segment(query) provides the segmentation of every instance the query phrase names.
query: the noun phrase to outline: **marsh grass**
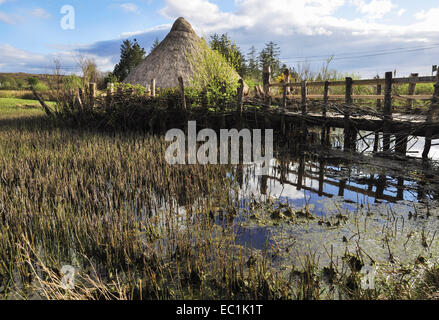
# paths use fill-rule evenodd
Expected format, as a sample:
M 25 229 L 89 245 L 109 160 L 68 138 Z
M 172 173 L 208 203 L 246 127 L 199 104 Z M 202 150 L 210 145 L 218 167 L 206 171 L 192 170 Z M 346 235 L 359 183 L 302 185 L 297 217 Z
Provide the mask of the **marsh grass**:
M 323 217 L 315 217 L 310 208 L 293 208 L 274 199 L 248 198 L 249 206 L 242 206 L 243 199 L 239 197 L 240 183 L 236 177 L 247 172 L 231 166 L 169 166 L 164 159 L 166 144 L 162 137 L 134 131 L 112 131 L 67 127 L 64 122 L 54 121 L 42 116 L 1 116 L 0 127 L 0 296 L 6 299 L 312 299 L 368 299 L 435 298 L 439 285 L 437 267 L 433 258 L 423 252 L 437 252 L 437 241 L 432 230 L 399 228 L 395 213 L 377 213 L 366 208 L 350 215 L 336 206 L 334 214 Z M 273 231 L 271 241 L 261 250 L 236 240 L 241 227 L 252 228 L 252 224 L 269 226 Z M 376 290 L 365 290 L 360 287 L 361 277 L 358 266 L 369 262 L 371 254 L 376 248 L 381 258 Z M 65 289 L 61 270 L 64 265 L 72 265 L 76 269 L 74 289 Z M 398 260 L 405 255 L 400 246 L 411 248 L 408 260 Z M 369 217 L 374 214 L 378 222 Z
M 125 298 L 136 299 L 231 298 L 268 298 L 285 297 L 288 293 L 283 284 L 275 279 L 275 272 L 268 272 L 269 264 L 262 255 L 249 267 L 244 267 L 250 250 L 235 245 L 235 232 L 231 224 L 218 226 L 208 217 L 218 215 L 218 200 L 228 199 L 233 183 L 227 174 L 232 168 L 225 166 L 169 166 L 163 158 L 166 145 L 162 138 L 136 133 L 107 133 L 88 130 L 65 129 L 55 126 L 42 128 L 43 120 L 31 123 L 22 119 L 9 122 L 0 128 L 0 218 L 0 281 L 4 297 L 28 297 L 36 293 L 43 298 L 88 299 Z M 75 289 L 71 292 L 60 289 L 61 267 L 66 264 L 75 266 L 79 271 Z M 231 205 L 222 204 L 230 216 L 234 213 Z

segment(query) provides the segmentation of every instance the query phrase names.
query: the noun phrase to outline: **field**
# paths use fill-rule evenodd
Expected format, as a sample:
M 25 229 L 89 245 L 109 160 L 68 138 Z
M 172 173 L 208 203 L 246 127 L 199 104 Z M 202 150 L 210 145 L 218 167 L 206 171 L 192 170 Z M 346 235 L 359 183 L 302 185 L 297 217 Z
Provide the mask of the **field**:
M 434 238 L 438 211 L 421 204 L 406 205 L 405 210 L 386 207 L 362 206 L 347 212 L 337 201 L 326 204 L 324 215 L 317 215 L 312 206 L 297 207 L 281 201 L 279 197 L 250 194 L 246 191 L 254 183 L 252 167 L 215 165 L 171 166 L 163 159 L 167 144 L 162 137 L 138 131 L 109 131 L 75 128 L 47 119 L 34 101 L 2 98 L 0 102 L 0 248 L 0 295 L 5 299 L 338 299 L 401 299 L 434 298 L 439 287 L 437 263 L 438 241 Z M 375 288 L 362 287 L 362 266 L 369 264 L 377 269 Z M 254 243 L 262 229 L 271 234 L 259 247 Z M 279 158 L 279 163 L 291 161 Z
M 2 116 L 2 118 L 12 117 L 33 116 L 40 116 L 44 113 L 39 105 L 38 100 L 30 100 L 14 98 L 0 98 L 0 113 Z

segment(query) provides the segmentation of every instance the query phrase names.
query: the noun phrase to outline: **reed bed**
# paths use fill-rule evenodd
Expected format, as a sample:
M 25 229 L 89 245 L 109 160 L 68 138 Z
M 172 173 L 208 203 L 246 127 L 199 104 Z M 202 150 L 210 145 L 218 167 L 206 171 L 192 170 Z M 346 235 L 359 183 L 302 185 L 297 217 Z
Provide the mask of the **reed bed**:
M 63 123 L 43 117 L 6 118 L 0 118 L 0 294 L 3 299 L 314 299 L 364 299 L 435 298 L 439 288 L 439 269 L 427 253 L 411 260 L 411 264 L 381 263 L 382 273 L 375 289 L 361 289 L 360 267 L 375 247 L 368 247 L 370 233 L 389 253 L 388 260 L 398 253 L 393 246 L 402 245 L 401 240 L 420 244 L 429 253 L 438 251 L 434 231 L 416 232 L 406 228 L 399 232 L 393 213 L 387 217 L 390 222 L 370 225 L 375 213 L 365 207 L 352 216 L 338 210 L 332 217 L 316 218 L 309 209 L 293 209 L 275 199 L 243 198 L 240 183 L 251 180 L 241 166 L 211 165 L 169 166 L 164 159 L 167 144 L 162 137 L 134 131 L 111 131 L 66 127 Z M 239 224 L 273 225 L 273 238 L 262 250 L 237 242 Z M 323 253 L 310 247 L 311 238 L 298 243 L 289 228 L 296 228 L 297 234 L 322 234 L 319 230 L 334 229 L 331 237 L 325 234 L 324 246 L 318 247 Z M 353 234 L 343 252 L 345 228 Z M 243 199 L 252 205 L 242 205 Z
M 287 291 L 283 284 L 274 280 L 275 273 L 267 272 L 267 263 L 262 256 L 250 269 L 245 266 L 246 249 L 235 245 L 233 225 L 216 225 L 214 217 L 219 214 L 218 203 L 222 201 L 223 215 L 233 215 L 233 208 L 227 204 L 233 183 L 228 174 L 232 168 L 225 166 L 169 166 L 164 159 L 166 145 L 164 139 L 139 133 L 107 133 L 83 130 L 63 129 L 56 126 L 41 129 L 38 122 L 31 125 L 22 121 L 14 128 L 12 124 L 0 128 L 0 218 L 0 284 L 3 297 L 84 298 L 180 299 L 185 298 L 271 298 L 288 296 Z M 63 278 L 61 270 L 64 265 L 71 265 L 77 270 L 75 290 L 65 290 L 59 285 Z

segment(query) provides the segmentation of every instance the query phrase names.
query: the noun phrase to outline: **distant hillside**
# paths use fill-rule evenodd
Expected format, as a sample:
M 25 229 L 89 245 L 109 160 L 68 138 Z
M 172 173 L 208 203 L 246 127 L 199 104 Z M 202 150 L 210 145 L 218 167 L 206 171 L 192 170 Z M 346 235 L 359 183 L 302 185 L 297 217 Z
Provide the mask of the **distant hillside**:
M 29 78 L 37 78 L 41 81 L 45 81 L 45 79 L 47 79 L 48 74 L 33 74 L 25 73 L 19 72 L 21 73 L 0 73 L 0 78 L 11 77 L 15 79 L 21 79 L 26 80 Z
M 48 77 L 51 75 L 45 74 L 40 74 L 18 73 L 0 73 L 0 90 L 17 90 L 21 91 L 30 89 L 30 85 L 28 80 L 31 78 L 39 80 L 37 82 L 41 89 L 48 89 Z

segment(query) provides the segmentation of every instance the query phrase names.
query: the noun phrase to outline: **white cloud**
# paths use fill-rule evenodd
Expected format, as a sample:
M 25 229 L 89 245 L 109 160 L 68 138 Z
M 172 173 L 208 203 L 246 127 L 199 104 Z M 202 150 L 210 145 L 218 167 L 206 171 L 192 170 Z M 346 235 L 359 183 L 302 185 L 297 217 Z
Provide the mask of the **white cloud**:
M 399 10 L 397 14 L 398 16 L 402 16 L 406 11 L 407 10 L 403 8 Z
M 217 5 L 206 0 L 195 0 L 188 3 L 177 0 L 167 0 L 167 5 L 159 12 L 165 16 L 172 19 L 183 16 L 193 22 L 204 32 L 211 32 L 219 29 L 254 28 L 262 27 L 266 31 L 270 30 L 277 34 L 287 33 L 288 34 L 296 33 L 313 34 L 324 34 L 329 33 L 325 25 L 336 23 L 339 19 L 332 18 L 331 14 L 346 2 L 342 0 L 276 0 L 272 1 L 258 0 L 238 0 L 236 3 L 238 9 L 236 13 L 225 12 L 221 11 Z
M 51 16 L 45 9 L 41 8 L 37 8 L 31 11 L 31 15 L 38 18 L 42 18 L 45 19 L 50 17 Z
M 373 0 L 367 3 L 363 0 L 354 0 L 353 3 L 358 6 L 357 9 L 360 13 L 364 14 L 367 18 L 372 19 L 379 19 L 383 18 L 385 14 L 389 13 L 393 9 L 397 7 L 397 6 L 393 4 L 391 0 Z
M 124 3 L 119 5 L 119 7 L 123 9 L 126 12 L 137 12 L 139 8 L 138 7 L 136 4 L 132 3 Z
M 163 25 L 159 25 L 142 31 L 124 32 L 121 33 L 120 38 L 128 38 L 134 36 L 157 31 L 169 30 L 171 27 L 171 25 L 169 24 L 165 24 Z
M 60 60 L 61 64 L 61 68 L 65 74 L 74 73 L 79 72 L 78 64 L 79 52 L 76 50 L 59 51 L 53 54 L 39 54 L 23 50 L 12 46 L 8 44 L 0 44 L 0 60 L 2 63 L 0 66 L 0 72 L 16 72 L 49 73 L 53 72 L 53 64 L 55 58 Z M 109 70 L 113 68 L 114 64 L 109 57 L 104 57 L 91 54 L 81 53 L 82 56 L 93 58 L 101 70 Z
M 235 3 L 237 8 L 235 12 L 224 12 L 215 4 L 207 0 L 194 0 L 190 2 L 183 2 L 179 0 L 166 0 L 166 6 L 158 12 L 170 19 L 175 19 L 181 15 L 192 23 L 196 30 L 203 34 L 208 34 L 212 32 L 236 31 L 238 30 L 252 32 L 253 34 L 282 36 L 301 35 L 314 36 L 338 34 L 345 34 L 359 36 L 373 35 L 377 37 L 387 37 L 389 41 L 410 41 L 422 39 L 428 39 L 436 41 L 439 31 L 439 8 L 419 12 L 416 16 L 419 21 L 415 23 L 402 25 L 377 22 L 377 19 L 392 11 L 396 7 L 391 0 L 374 0 L 367 2 L 363 0 L 318 0 L 236 0 Z M 358 10 L 364 16 L 349 19 L 336 16 L 334 12 L 348 3 L 355 4 Z M 421 34 L 429 31 L 430 34 Z
M 439 9 L 423 11 L 417 14 L 418 21 L 407 24 L 400 24 L 379 20 L 391 12 L 398 14 L 398 7 L 389 0 L 328 0 L 235 0 L 235 10 L 231 12 L 224 11 L 211 0 L 196 0 L 184 3 L 178 0 L 166 0 L 166 6 L 159 12 L 172 20 L 182 15 L 191 23 L 199 34 L 206 34 L 227 32 L 245 50 L 251 45 L 261 48 L 267 41 L 272 40 L 280 45 L 285 62 L 294 64 L 294 56 L 312 56 L 326 54 L 330 55 L 346 52 L 358 52 L 409 47 L 436 43 L 439 36 Z M 430 64 L 437 49 L 426 51 L 418 51 L 415 53 L 397 54 L 333 62 L 339 70 L 351 72 L 367 70 L 372 73 L 382 72 L 405 67 L 413 72 L 413 57 L 416 56 L 416 63 L 421 66 L 424 61 L 426 66 Z M 357 16 L 340 16 L 336 10 L 350 4 L 356 5 Z M 317 68 L 322 62 L 315 62 Z

